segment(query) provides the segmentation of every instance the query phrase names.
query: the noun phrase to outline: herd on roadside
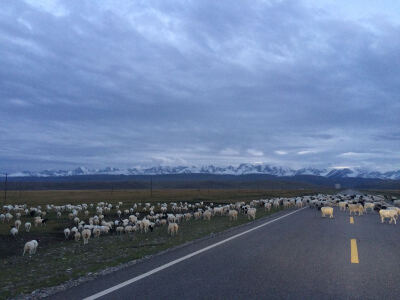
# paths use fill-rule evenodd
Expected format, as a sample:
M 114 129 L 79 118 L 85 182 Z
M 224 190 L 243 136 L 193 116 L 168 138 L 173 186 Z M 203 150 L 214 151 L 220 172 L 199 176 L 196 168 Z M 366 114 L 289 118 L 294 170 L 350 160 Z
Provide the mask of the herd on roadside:
M 350 214 L 355 213 L 362 214 L 370 210 L 378 210 L 382 221 L 388 218 L 390 223 L 395 222 L 400 213 L 400 209 L 383 201 L 381 197 L 370 196 L 325 195 L 320 194 L 313 196 L 309 196 L 252 200 L 248 203 L 240 202 L 222 205 L 201 202 L 193 203 L 182 202 L 160 203 L 135 203 L 131 205 L 124 205 L 123 201 L 115 205 L 111 203 L 104 202 L 73 205 L 69 204 L 56 206 L 51 204 L 44 206 L 30 207 L 26 205 L 5 205 L 0 215 L 0 222 L 11 224 L 10 234 L 13 238 L 22 233 L 22 226 L 26 232 L 30 232 L 32 225 L 39 229 L 48 223 L 51 213 L 55 216 L 53 221 L 60 220 L 63 215 L 67 217 L 71 225 L 63 230 L 63 234 L 66 240 L 71 239 L 77 242 L 82 240 L 84 245 L 89 243 L 90 238 L 98 238 L 103 235 L 113 234 L 120 235 L 125 234 L 129 235 L 138 232 L 146 234 L 151 232 L 157 227 L 166 226 L 169 236 L 177 236 L 179 229 L 179 225 L 192 219 L 210 221 L 214 216 L 228 217 L 230 221 L 236 221 L 239 214 L 246 215 L 249 220 L 256 220 L 257 210 L 263 209 L 267 212 L 274 208 L 301 208 L 307 206 L 315 208 L 321 211 L 323 217 L 328 216 L 333 219 L 333 207 L 338 206 L 340 210 L 349 210 Z M 35 254 L 37 250 L 40 240 L 36 239 L 25 243 L 23 253 Z M 22 225 L 21 219 L 22 215 L 29 220 Z M 395 201 L 394 205 L 400 205 Z

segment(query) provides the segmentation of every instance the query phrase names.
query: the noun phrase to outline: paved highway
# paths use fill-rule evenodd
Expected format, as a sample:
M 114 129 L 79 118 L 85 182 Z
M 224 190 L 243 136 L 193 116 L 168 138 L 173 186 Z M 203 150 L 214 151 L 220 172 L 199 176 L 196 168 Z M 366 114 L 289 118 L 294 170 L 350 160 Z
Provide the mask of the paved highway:
M 354 217 L 351 224 L 348 214 L 335 208 L 335 219 L 321 218 L 318 210 L 307 208 L 296 211 L 286 211 L 218 236 L 151 258 L 131 267 L 84 284 L 53 296 L 54 299 L 81 299 L 87 297 L 103 299 L 244 299 L 252 298 L 292 299 L 400 299 L 400 225 L 381 224 L 377 213 Z M 231 237 L 232 239 L 215 246 L 212 245 Z M 249 232 L 247 230 L 266 224 Z M 186 258 L 191 252 L 197 254 Z M 103 292 L 109 288 L 113 290 Z

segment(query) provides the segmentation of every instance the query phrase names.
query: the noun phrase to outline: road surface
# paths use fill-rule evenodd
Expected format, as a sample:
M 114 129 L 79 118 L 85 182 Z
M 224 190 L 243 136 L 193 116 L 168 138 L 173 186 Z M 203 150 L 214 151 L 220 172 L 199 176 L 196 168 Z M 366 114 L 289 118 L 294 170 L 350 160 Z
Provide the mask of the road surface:
M 297 211 L 289 210 L 218 236 L 157 256 L 133 266 L 76 287 L 52 296 L 55 299 L 81 299 L 88 297 L 103 299 L 256 299 L 264 298 L 275 299 L 400 299 L 400 225 L 381 224 L 377 213 L 354 217 L 351 224 L 348 214 L 335 208 L 335 219 L 321 218 L 318 210 L 307 208 Z M 166 267 L 164 265 L 211 245 L 212 248 Z M 213 245 L 230 237 L 234 238 L 217 246 Z M 268 224 L 251 231 L 246 231 L 268 222 Z M 110 293 L 102 291 L 114 287 Z M 135 281 L 128 285 L 127 280 Z M 162 270 L 155 269 L 162 266 Z M 144 278 L 138 277 L 144 274 Z M 116 285 L 126 282 L 120 286 Z

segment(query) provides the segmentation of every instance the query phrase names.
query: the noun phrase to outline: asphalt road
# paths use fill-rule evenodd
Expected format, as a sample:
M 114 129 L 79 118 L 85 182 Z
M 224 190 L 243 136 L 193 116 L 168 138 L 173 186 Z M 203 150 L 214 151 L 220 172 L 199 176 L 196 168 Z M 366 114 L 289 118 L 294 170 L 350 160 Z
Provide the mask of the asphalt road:
M 341 212 L 335 207 L 335 219 L 321 218 L 318 210 L 307 208 L 302 210 L 208 250 L 103 296 L 99 299 L 246 299 L 250 298 L 287 299 L 400 299 L 400 225 L 381 224 L 377 213 L 354 217 L 354 224 L 350 223 L 349 213 Z M 95 294 L 193 252 L 288 213 L 287 210 L 267 219 L 259 220 L 249 225 L 222 235 L 206 240 L 160 255 L 128 268 L 84 284 L 53 296 L 54 299 L 81 299 Z M 359 263 L 351 263 L 351 238 L 356 240 Z

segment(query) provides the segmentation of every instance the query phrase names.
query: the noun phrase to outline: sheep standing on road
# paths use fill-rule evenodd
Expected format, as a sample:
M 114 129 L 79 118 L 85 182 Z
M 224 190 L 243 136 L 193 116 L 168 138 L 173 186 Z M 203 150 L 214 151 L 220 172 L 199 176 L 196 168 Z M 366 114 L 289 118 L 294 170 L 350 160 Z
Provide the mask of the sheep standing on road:
M 342 201 L 338 203 L 339 207 L 339 210 L 342 211 L 346 211 L 346 207 L 347 203 L 343 201 Z
M 381 220 L 381 223 L 384 223 L 385 219 L 389 219 L 390 220 L 389 223 L 390 225 L 394 220 L 394 224 L 396 224 L 396 220 L 397 212 L 396 210 L 389 210 L 381 209 L 379 212 Z
M 331 218 L 333 218 L 333 208 L 331 207 L 322 207 L 321 209 L 322 217 L 329 216 Z
M 367 213 L 367 210 L 370 209 L 372 213 L 375 207 L 375 204 L 373 203 L 365 203 L 364 208 L 365 213 Z
M 358 214 L 359 216 L 363 214 L 364 210 L 362 205 L 360 204 L 349 204 L 349 212 L 351 216 L 353 212 L 355 215 L 358 211 Z

